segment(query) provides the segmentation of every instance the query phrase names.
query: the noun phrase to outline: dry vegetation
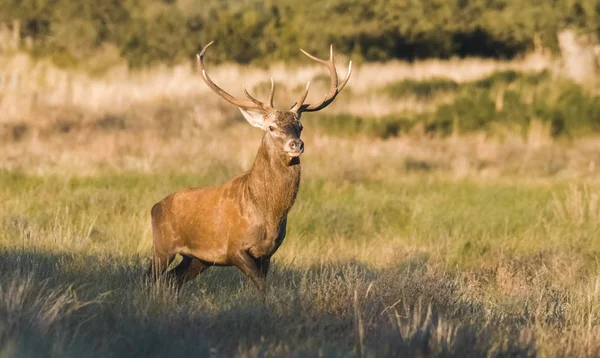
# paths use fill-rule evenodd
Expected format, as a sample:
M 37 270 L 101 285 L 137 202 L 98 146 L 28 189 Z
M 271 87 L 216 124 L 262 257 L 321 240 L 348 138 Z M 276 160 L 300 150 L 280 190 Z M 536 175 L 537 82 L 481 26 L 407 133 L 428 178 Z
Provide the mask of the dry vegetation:
M 177 188 L 218 184 L 250 167 L 261 133 L 242 122 L 237 112 L 210 93 L 188 66 L 132 72 L 120 68 L 98 78 L 60 70 L 18 55 L 0 59 L 0 356 L 242 356 L 592 356 L 600 356 L 600 273 L 598 264 L 600 224 L 599 142 L 595 137 L 554 139 L 546 122 L 533 120 L 521 135 L 483 132 L 438 136 L 418 127 L 388 138 L 358 131 L 350 133 L 320 124 L 327 116 L 305 114 L 303 178 L 298 200 L 291 213 L 288 236 L 275 258 L 266 305 L 262 305 L 254 289 L 235 269 L 211 268 L 176 296 L 167 286 L 148 287 L 142 277 L 150 251 L 149 207 Z M 398 81 L 449 78 L 461 84 L 487 77 L 497 71 L 537 72 L 554 67 L 549 59 L 539 55 L 512 62 L 474 60 L 360 65 L 347 90 L 327 112 L 375 118 L 398 112 L 427 113 L 452 100 L 453 93 L 440 93 L 430 97 L 405 96 L 397 100 L 380 92 L 384 86 Z M 276 106 L 286 107 L 307 78 L 318 79 L 311 95 L 318 99 L 326 84 L 318 68 L 297 68 L 280 65 L 265 70 L 223 65 L 210 70 L 214 79 L 238 95 L 243 84 L 263 94 L 269 74 L 279 83 Z

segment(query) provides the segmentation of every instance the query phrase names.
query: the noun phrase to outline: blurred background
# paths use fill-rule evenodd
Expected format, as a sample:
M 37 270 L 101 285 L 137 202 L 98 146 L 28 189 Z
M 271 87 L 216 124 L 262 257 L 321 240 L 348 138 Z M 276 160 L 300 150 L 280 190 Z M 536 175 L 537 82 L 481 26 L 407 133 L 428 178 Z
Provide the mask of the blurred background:
M 158 127 L 162 133 L 181 135 L 241 117 L 207 91 L 195 74 L 193 62 L 196 53 L 208 42 L 216 39 L 207 56 L 208 68 L 222 86 L 240 96 L 242 84 L 262 95 L 268 88 L 268 78 L 274 76 L 278 83 L 277 99 L 281 109 L 289 106 L 302 84 L 311 79 L 317 82 L 309 98 L 320 98 L 327 85 L 326 71 L 300 54 L 299 47 L 325 58 L 329 44 L 334 44 L 340 70 L 349 58 L 355 62 L 355 73 L 344 96 L 314 125 L 329 134 L 355 134 L 385 138 L 409 134 L 441 137 L 479 132 L 493 137 L 514 136 L 541 142 L 553 138 L 576 138 L 600 131 L 597 73 L 599 54 L 600 8 L 595 0 L 534 1 L 372 1 L 350 0 L 310 1 L 299 4 L 294 1 L 135 1 L 5 0 L 0 3 L 0 128 L 3 141 L 18 141 L 35 134 L 97 128 L 112 131 Z
M 567 28 L 588 36 L 597 35 L 599 24 L 598 3 L 592 0 L 518 1 L 514 0 L 390 1 L 335 0 L 321 1 L 310 0 L 302 4 L 292 1 L 213 0 L 199 1 L 187 0 L 141 1 L 137 0 L 80 2 L 67 0 L 32 0 L 16 1 L 4 0 L 1 5 L 3 28 L 3 49 L 22 49 L 37 57 L 48 57 L 59 66 L 84 68 L 98 72 L 121 62 L 137 68 L 157 64 L 174 65 L 193 58 L 193 54 L 205 44 L 214 39 L 220 40 L 213 49 L 215 61 L 228 61 L 246 64 L 266 64 L 276 61 L 297 61 L 299 45 L 310 52 L 319 51 L 332 42 L 340 52 L 352 56 L 355 61 L 387 61 L 395 59 L 408 60 L 473 56 L 508 59 L 544 48 L 557 54 L 566 44 L 560 37 Z
M 163 356 L 358 356 L 483 356 L 600 356 L 600 90 L 599 69 L 600 3 L 596 0 L 316 0 L 294 1 L 217 0 L 0 0 L 0 357 Z M 330 86 L 326 69 L 300 53 L 299 47 L 323 59 L 333 43 L 339 75 L 344 76 L 349 59 L 354 62 L 352 77 L 335 102 L 321 112 L 303 114 L 302 181 L 296 204 L 290 212 L 287 239 L 274 257 L 266 307 L 236 269 L 212 268 L 176 295 L 164 285 L 149 288 L 143 278 L 151 251 L 150 207 L 170 193 L 188 187 L 219 185 L 250 168 L 263 133 L 247 124 L 237 109 L 209 90 L 195 70 L 195 53 L 214 39 L 204 62 L 213 81 L 234 95 L 243 97 L 243 85 L 258 98 L 267 98 L 271 76 L 276 82 L 275 107 L 289 109 L 311 79 L 308 101 L 320 101 Z

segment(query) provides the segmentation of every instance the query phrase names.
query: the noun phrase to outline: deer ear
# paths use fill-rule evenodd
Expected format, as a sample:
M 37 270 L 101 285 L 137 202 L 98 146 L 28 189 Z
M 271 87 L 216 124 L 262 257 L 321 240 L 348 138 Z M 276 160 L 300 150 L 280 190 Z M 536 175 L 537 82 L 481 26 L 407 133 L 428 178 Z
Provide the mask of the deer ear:
M 258 112 L 249 111 L 239 107 L 240 112 L 241 112 L 246 120 L 253 126 L 259 128 L 263 130 L 266 130 L 266 126 L 263 115 L 262 113 Z

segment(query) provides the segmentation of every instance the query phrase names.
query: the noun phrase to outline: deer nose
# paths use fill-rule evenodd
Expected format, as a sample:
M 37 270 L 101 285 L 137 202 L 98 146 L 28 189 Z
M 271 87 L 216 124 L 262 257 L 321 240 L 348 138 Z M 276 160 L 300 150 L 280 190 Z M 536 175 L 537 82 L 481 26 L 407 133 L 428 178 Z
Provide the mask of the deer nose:
M 288 142 L 288 147 L 290 152 L 298 153 L 302 153 L 304 150 L 304 144 L 302 140 L 298 139 L 293 139 Z

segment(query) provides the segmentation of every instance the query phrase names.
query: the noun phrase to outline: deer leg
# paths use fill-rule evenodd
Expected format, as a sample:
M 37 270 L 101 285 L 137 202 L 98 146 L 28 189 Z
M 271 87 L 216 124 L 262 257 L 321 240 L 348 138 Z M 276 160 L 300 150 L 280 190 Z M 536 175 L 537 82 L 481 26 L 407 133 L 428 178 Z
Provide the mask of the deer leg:
M 245 251 L 238 251 L 232 259 L 234 265 L 239 269 L 249 278 L 250 278 L 257 288 L 264 302 L 265 296 L 265 280 L 263 276 L 259 267 L 253 258 Z
M 182 262 L 169 273 L 176 279 L 177 287 L 179 288 L 186 282 L 198 276 L 202 272 L 210 266 L 199 260 L 199 259 L 187 256 L 183 256 Z
M 260 275 L 262 278 L 266 280 L 266 277 L 268 273 L 270 266 L 270 258 L 271 257 L 267 258 L 256 259 L 255 262 L 259 269 Z
M 267 276 L 270 266 L 270 257 L 266 258 L 257 259 L 256 258 L 255 263 L 258 267 L 260 276 L 262 278 L 263 286 L 262 299 L 264 303 L 265 300 L 266 292 L 267 288 L 266 285 L 267 281 Z

